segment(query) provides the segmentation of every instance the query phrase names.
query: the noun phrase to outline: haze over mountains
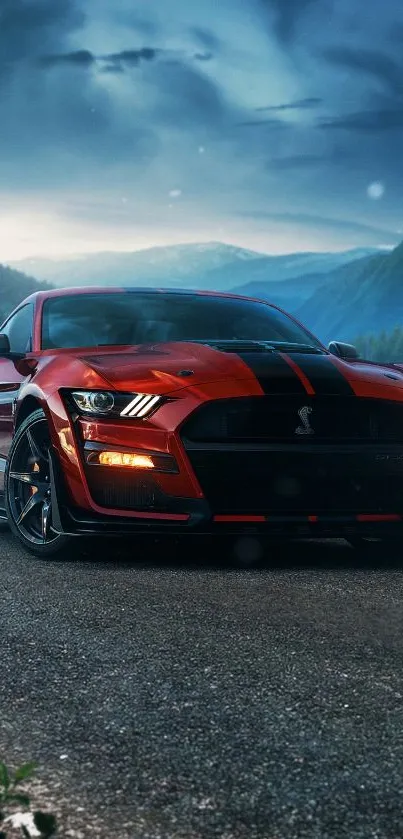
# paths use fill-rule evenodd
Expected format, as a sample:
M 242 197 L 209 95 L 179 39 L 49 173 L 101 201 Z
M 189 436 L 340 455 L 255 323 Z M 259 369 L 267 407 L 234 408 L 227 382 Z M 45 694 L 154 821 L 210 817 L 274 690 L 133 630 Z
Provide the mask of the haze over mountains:
M 297 253 L 280 256 L 272 256 L 218 242 L 209 242 L 154 248 L 133 252 L 113 253 L 115 252 L 80 255 L 67 259 L 31 259 L 11 263 L 11 267 L 34 276 L 39 280 L 48 281 L 58 286 L 109 285 L 192 288 L 226 291 L 241 287 L 245 288 L 245 293 L 255 293 L 253 289 L 257 283 L 274 283 L 314 273 L 326 273 L 353 260 L 376 252 L 372 249 L 360 249 L 338 253 Z M 303 297 L 310 292 L 307 287 Z
M 339 253 L 298 253 L 281 256 L 271 256 L 225 244 L 212 243 L 155 248 L 133 253 L 112 253 L 78 256 L 68 260 L 36 259 L 13 263 L 14 267 L 29 273 L 31 277 L 3 268 L 0 274 L 0 316 L 6 304 L 7 310 L 38 286 L 33 277 L 57 286 L 109 285 L 190 288 L 232 291 L 269 300 L 296 315 L 325 342 L 332 339 L 353 340 L 359 335 L 379 332 L 403 325 L 403 243 L 393 250 L 363 248 Z

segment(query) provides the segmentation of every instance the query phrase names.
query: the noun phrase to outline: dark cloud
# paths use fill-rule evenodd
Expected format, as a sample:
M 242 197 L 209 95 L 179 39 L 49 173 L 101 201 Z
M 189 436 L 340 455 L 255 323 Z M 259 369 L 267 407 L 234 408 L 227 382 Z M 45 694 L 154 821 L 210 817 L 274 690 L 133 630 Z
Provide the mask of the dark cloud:
M 403 71 L 402 64 L 397 62 L 394 58 L 378 50 L 362 48 L 358 46 L 353 49 L 342 46 L 329 48 L 322 52 L 327 61 L 336 66 L 357 72 L 361 78 L 363 74 L 373 77 L 382 87 L 387 92 L 399 96 L 403 94 Z
M 143 61 L 152 61 L 158 56 L 161 51 L 157 49 L 149 47 L 142 47 L 144 48 L 124 50 L 116 53 L 108 54 L 101 57 L 105 60 L 111 63 L 121 64 L 129 66 L 138 66 Z
M 190 29 L 190 33 L 194 39 L 198 41 L 206 50 L 212 53 L 217 53 L 220 49 L 222 45 L 221 40 L 217 37 L 213 31 L 205 29 L 201 27 L 193 27 Z
M 203 62 L 211 61 L 214 55 L 210 52 L 205 52 L 203 53 L 195 53 L 193 57 L 195 60 Z
M 391 109 L 383 109 L 363 111 L 347 114 L 324 121 L 319 124 L 321 129 L 330 130 L 342 130 L 354 132 L 372 133 L 379 134 L 386 132 L 403 128 L 403 104 L 401 108 Z
M 164 73 L 158 72 L 156 79 L 156 88 L 158 96 L 155 112 L 155 120 L 171 126 L 186 128 L 192 131 L 200 131 L 201 126 L 210 131 L 216 126 L 223 126 L 227 124 L 232 113 L 215 80 L 209 77 L 199 70 L 199 66 L 180 59 L 173 59 L 164 66 Z
M 85 68 L 89 68 L 97 62 L 107 62 L 107 66 L 101 69 L 107 72 L 118 72 L 123 71 L 124 67 L 136 67 L 143 61 L 151 61 L 155 59 L 160 52 L 160 50 L 148 47 L 138 49 L 124 50 L 117 53 L 107 54 L 103 56 L 95 56 L 87 50 L 80 50 L 72 52 L 45 56 L 40 59 L 40 65 L 47 67 L 54 67 L 62 65 L 67 65 Z
M 153 39 L 160 33 L 160 26 L 156 19 L 152 19 L 152 12 L 149 8 L 150 16 L 148 17 L 139 13 L 139 6 L 133 3 L 132 8 L 126 9 L 121 7 L 119 1 L 115 0 L 112 6 L 112 21 L 129 32 L 132 31 L 137 33 L 143 38 L 148 39 Z
M 76 51 L 62 54 L 45 56 L 40 59 L 40 65 L 47 67 L 54 67 L 60 65 L 67 65 L 86 68 L 92 66 L 96 60 L 92 53 L 87 50 L 78 50 Z
M 323 99 L 318 97 L 310 97 L 294 101 L 296 102 L 285 103 L 278 105 L 273 105 L 258 107 L 254 109 L 258 112 L 281 111 L 314 109 L 322 105 Z
M 142 62 L 151 62 L 161 57 L 165 57 L 165 60 L 175 63 L 179 60 L 183 60 L 183 54 L 177 51 L 148 47 L 133 49 L 127 49 L 119 52 L 96 56 L 89 51 L 84 49 L 71 52 L 42 56 L 39 60 L 40 66 L 51 68 L 59 66 L 74 66 L 84 68 L 89 68 L 98 62 L 101 72 L 109 73 L 121 73 L 128 68 L 138 67 Z M 193 60 L 201 62 L 209 62 L 213 57 L 211 53 L 196 53 L 190 56 Z
M 145 170 L 158 152 L 159 142 L 153 127 L 145 118 L 139 119 L 134 109 L 124 109 L 112 96 L 97 74 L 89 71 L 95 66 L 100 69 L 104 66 L 115 73 L 119 70 L 117 61 L 99 62 L 97 56 L 85 49 L 72 50 L 71 34 L 77 44 L 77 29 L 85 44 L 84 17 L 73 0 L 0 0 L 0 68 L 5 55 L 8 61 L 0 89 L 0 189 L 10 188 L 17 193 L 23 188 L 41 191 L 76 184 L 79 189 L 94 181 L 94 172 L 99 183 L 118 183 L 120 175 L 116 170 L 123 160 L 134 161 Z M 123 62 L 134 62 L 133 50 L 115 54 Z M 146 48 L 136 52 L 144 60 L 150 59 L 155 53 Z M 79 85 L 73 72 L 74 67 L 82 71 Z M 32 65 L 41 66 L 47 72 L 32 72 Z M 70 72 L 55 72 L 64 67 Z
M 85 17 L 78 0 L 37 0 L 0 0 L 0 66 L 11 66 L 22 60 L 26 60 L 36 56 L 40 56 L 47 48 L 53 52 L 58 46 L 63 44 L 68 34 L 83 25 Z
M 274 119 L 260 120 L 253 120 L 245 121 L 237 123 L 236 127 L 259 127 L 277 129 L 286 129 L 290 126 L 282 120 L 273 118 Z
M 100 72 L 106 74 L 118 74 L 116 75 L 122 74 L 125 72 L 123 66 L 120 64 L 115 64 L 117 63 L 113 64 L 106 64 L 106 65 L 102 67 Z
M 274 30 L 280 41 L 287 42 L 293 39 L 296 33 L 297 27 L 303 17 L 308 9 L 323 3 L 323 0 L 261 0 L 262 5 L 270 12 L 273 17 Z

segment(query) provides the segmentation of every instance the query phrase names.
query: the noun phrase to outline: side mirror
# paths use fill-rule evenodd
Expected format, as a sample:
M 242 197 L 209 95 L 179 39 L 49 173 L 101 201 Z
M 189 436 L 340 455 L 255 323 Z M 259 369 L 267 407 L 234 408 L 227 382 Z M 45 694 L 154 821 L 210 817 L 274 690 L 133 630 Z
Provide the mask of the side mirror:
M 26 358 L 26 354 L 11 351 L 9 339 L 6 334 L 0 333 L 0 358 L 4 358 L 14 362 L 20 362 Z
M 357 348 L 353 345 L 341 342 L 333 341 L 329 343 L 328 348 L 329 352 L 344 360 L 350 360 L 359 359 L 359 354 Z
M 10 344 L 8 336 L 4 334 L 0 334 L 0 357 L 9 356 L 11 351 Z

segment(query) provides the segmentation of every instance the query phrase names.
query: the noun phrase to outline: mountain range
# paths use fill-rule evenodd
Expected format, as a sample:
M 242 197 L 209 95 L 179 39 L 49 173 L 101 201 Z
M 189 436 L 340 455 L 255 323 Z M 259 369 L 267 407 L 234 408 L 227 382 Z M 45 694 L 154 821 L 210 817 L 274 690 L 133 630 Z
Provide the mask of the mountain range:
M 12 268 L 0 268 L 0 316 L 5 307 L 9 310 L 22 298 L 38 287 L 33 275 L 43 284 L 47 281 L 56 286 L 105 285 L 192 288 L 232 291 L 269 300 L 294 314 L 325 342 L 334 339 L 352 341 L 358 335 L 392 329 L 403 324 L 403 243 L 392 250 L 361 248 L 338 253 L 300 253 L 272 256 L 221 243 L 211 243 L 154 248 L 132 253 L 110 253 L 76 256 L 69 259 L 35 259 L 14 263 Z
M 227 291 L 241 287 L 253 294 L 256 284 L 276 283 L 312 274 L 323 274 L 374 252 L 365 248 L 338 253 L 301 253 L 273 256 L 218 242 L 210 242 L 151 248 L 134 252 L 110 252 L 72 256 L 68 259 L 31 259 L 11 263 L 11 267 L 34 276 L 40 281 L 48 281 L 57 286 L 110 285 L 190 288 L 209 289 Z M 304 297 L 310 293 L 311 286 L 301 292 Z
M 298 310 L 298 317 L 324 341 L 332 340 L 336 336 L 338 340 L 352 341 L 358 334 L 389 332 L 395 328 L 403 326 L 403 243 L 391 251 L 366 257 L 346 265 L 323 276 L 314 293 Z

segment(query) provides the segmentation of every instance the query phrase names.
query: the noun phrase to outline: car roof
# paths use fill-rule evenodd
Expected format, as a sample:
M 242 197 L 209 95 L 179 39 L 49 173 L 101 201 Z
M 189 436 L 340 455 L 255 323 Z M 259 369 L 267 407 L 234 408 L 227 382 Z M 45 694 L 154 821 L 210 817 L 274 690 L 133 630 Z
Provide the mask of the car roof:
M 272 305 L 266 300 L 262 300 L 254 297 L 228 292 L 223 292 L 211 290 L 186 289 L 172 288 L 154 288 L 138 286 L 128 287 L 80 286 L 78 287 L 70 287 L 56 288 L 35 292 L 25 299 L 24 302 L 33 301 L 43 301 L 47 299 L 63 296 L 94 294 L 135 293 L 159 294 L 170 295 L 218 297 L 232 299 L 248 300 Z

